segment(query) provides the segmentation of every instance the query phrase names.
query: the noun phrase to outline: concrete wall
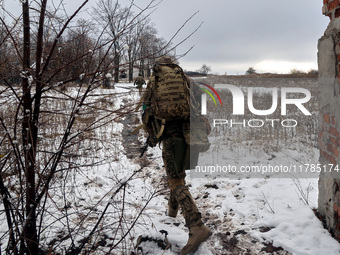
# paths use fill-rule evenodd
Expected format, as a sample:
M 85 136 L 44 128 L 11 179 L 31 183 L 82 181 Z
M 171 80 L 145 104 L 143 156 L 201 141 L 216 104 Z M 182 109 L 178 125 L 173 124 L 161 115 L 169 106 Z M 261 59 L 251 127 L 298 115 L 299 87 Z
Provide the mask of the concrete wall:
M 321 103 L 319 123 L 320 123 L 319 143 L 320 151 L 320 162 L 322 166 L 328 166 L 321 172 L 319 182 L 319 198 L 318 207 L 320 214 L 325 217 L 327 226 L 330 232 L 340 241 L 340 193 L 339 189 L 340 179 L 340 169 L 337 168 L 340 163 L 339 151 L 340 139 L 340 47 L 340 0 L 323 0 L 323 14 L 330 18 L 330 22 L 323 36 L 319 39 L 318 46 L 319 82 L 321 96 Z

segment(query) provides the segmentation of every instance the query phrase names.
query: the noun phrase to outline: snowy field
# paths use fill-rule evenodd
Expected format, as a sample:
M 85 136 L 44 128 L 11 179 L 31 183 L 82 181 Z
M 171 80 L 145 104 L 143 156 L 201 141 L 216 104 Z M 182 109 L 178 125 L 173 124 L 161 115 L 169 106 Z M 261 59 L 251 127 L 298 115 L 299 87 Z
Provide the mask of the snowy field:
M 177 254 L 186 243 L 188 236 L 183 217 L 180 213 L 175 219 L 166 216 L 168 193 L 160 148 L 149 148 L 142 159 L 138 159 L 138 154 L 131 152 L 133 148 L 142 146 L 146 136 L 141 131 L 132 141 L 128 139 L 129 133 L 122 135 L 127 128 L 134 129 L 138 124 L 140 112 L 133 112 L 133 122 L 130 116 L 121 116 L 114 122 L 96 131 L 92 136 L 105 136 L 110 142 L 104 146 L 98 145 L 96 149 L 99 158 L 114 159 L 80 171 L 72 171 L 67 178 L 61 178 L 55 181 L 48 200 L 49 205 L 47 215 L 44 219 L 41 237 L 47 247 L 54 247 L 61 255 L 74 244 L 78 244 L 91 230 L 104 211 L 106 216 L 100 221 L 100 226 L 93 237 L 97 246 L 94 254 L 133 254 L 166 255 Z M 213 236 L 195 252 L 196 255 L 259 254 L 286 254 L 307 255 L 326 254 L 331 255 L 340 254 L 340 244 L 334 240 L 312 210 L 317 208 L 318 186 L 318 178 L 275 177 L 264 175 L 256 178 L 243 176 L 237 178 L 228 175 L 193 178 L 192 171 L 187 171 L 187 182 L 205 223 L 213 232 Z M 308 144 L 298 143 L 299 139 L 287 138 L 282 146 L 270 146 L 261 141 L 245 142 L 238 136 L 221 143 L 217 152 L 214 146 L 207 152 L 201 155 L 200 162 L 218 155 L 231 165 L 267 163 L 276 164 L 289 164 L 318 163 L 318 148 L 308 147 Z M 97 96 L 117 94 L 114 98 L 106 97 L 106 101 L 114 100 L 114 107 L 122 108 L 137 104 L 139 100 L 138 90 L 133 88 L 131 84 L 120 83 L 113 89 L 103 89 Z M 1 231 L 5 237 L 6 227 L 4 215 L 1 215 Z M 166 250 L 162 249 L 160 243 L 170 248 Z M 218 139 L 218 134 L 214 135 L 211 139 Z M 91 254 L 91 247 L 86 254 Z M 7 243 L 4 237 L 1 242 Z
M 190 178 L 190 171 L 187 171 L 187 182 L 191 186 L 190 190 L 200 210 L 207 225 L 213 230 L 214 234 L 195 254 L 266 254 L 266 250 L 270 250 L 266 244 L 271 243 L 276 247 L 282 247 L 285 251 L 275 251 L 279 254 L 298 254 L 302 255 L 323 254 L 340 254 L 340 244 L 332 238 L 315 215 L 313 209 L 317 208 L 318 178 L 295 178 L 293 174 L 291 178 L 276 178 L 272 177 L 236 179 L 225 174 L 221 177 L 207 178 Z M 250 149 L 252 146 L 233 143 L 230 147 L 226 146 L 224 150 L 218 152 L 220 156 L 225 156 L 231 165 L 248 164 L 255 161 L 265 163 L 270 162 L 274 165 L 293 163 L 317 163 L 319 155 L 317 148 L 307 148 L 303 145 L 296 144 L 280 151 L 269 151 L 260 144 Z M 164 235 L 160 234 L 159 230 L 166 230 L 168 234 L 167 238 L 174 247 L 172 251 L 162 251 L 152 242 L 142 244 L 144 254 L 173 254 L 186 244 L 187 238 L 187 230 L 184 224 L 184 217 L 180 215 L 173 219 L 166 216 L 167 196 L 159 195 L 152 200 L 144 213 L 151 222 L 148 228 L 136 233 L 146 235 L 150 237 L 164 239 Z M 151 174 L 154 184 L 161 180 L 165 174 L 162 163 L 160 149 L 149 148 L 148 153 L 152 155 L 152 166 L 142 170 Z M 213 149 L 203 154 L 200 161 L 207 157 L 213 157 Z
M 266 254 L 265 250 L 270 251 L 265 244 L 271 243 L 276 247 L 282 247 L 285 251 L 275 251 L 279 254 L 298 254 L 302 255 L 323 254 L 340 254 L 340 244 L 331 237 L 313 211 L 317 207 L 318 187 L 318 178 L 295 178 L 293 174 L 291 178 L 277 178 L 269 177 L 236 179 L 225 174 L 221 177 L 207 178 L 190 178 L 190 171 L 187 171 L 187 181 L 191 186 L 190 190 L 200 210 L 207 225 L 213 230 L 214 235 L 194 253 L 203 255 L 212 254 Z M 268 151 L 263 145 L 251 146 L 234 143 L 231 147 L 226 146 L 224 150 L 218 152 L 220 157 L 225 156 L 230 165 L 249 164 L 255 162 L 270 163 L 274 165 L 309 162 L 317 164 L 319 155 L 317 148 L 307 148 L 303 145 L 296 144 L 279 151 Z M 172 245 L 180 249 L 187 243 L 187 230 L 184 224 L 184 219 L 181 214 L 176 220 L 166 216 L 167 196 L 158 196 L 152 200 L 145 213 L 152 219 L 152 228 L 148 228 L 146 232 L 139 232 L 155 238 L 163 236 L 158 232 L 163 229 L 168 232 L 168 239 Z M 155 180 L 160 180 L 165 173 L 163 169 L 155 170 L 155 166 L 162 166 L 161 153 L 159 149 L 149 149 L 148 153 L 153 153 L 153 166 L 148 168 Z M 143 248 L 145 254 L 177 254 L 171 251 L 164 251 L 157 249 L 155 243 L 151 242 Z M 215 157 L 213 149 L 203 154 L 200 161 L 208 157 Z

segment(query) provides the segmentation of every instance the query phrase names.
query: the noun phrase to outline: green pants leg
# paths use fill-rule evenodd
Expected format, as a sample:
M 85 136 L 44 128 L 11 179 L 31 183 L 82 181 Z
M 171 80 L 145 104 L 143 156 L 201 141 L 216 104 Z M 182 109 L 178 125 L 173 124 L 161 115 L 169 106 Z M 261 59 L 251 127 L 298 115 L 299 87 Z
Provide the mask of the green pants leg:
M 185 169 L 189 169 L 190 155 L 189 148 L 182 137 L 175 137 L 169 137 L 163 140 L 163 150 L 162 155 L 166 170 L 168 178 L 170 190 L 169 207 L 174 209 L 178 208 L 178 204 L 181 208 L 186 222 L 186 224 L 189 229 L 193 226 L 198 226 L 202 225 L 201 215 L 185 183 Z

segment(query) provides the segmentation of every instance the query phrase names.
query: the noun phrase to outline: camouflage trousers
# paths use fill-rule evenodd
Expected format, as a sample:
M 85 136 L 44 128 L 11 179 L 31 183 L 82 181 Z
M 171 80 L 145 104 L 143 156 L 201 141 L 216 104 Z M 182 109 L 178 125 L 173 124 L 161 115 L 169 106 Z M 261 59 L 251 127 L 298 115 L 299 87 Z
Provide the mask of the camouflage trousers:
M 173 136 L 163 139 L 163 146 L 162 155 L 168 179 L 170 190 L 169 206 L 175 209 L 180 206 L 186 222 L 186 224 L 189 229 L 194 226 L 202 226 L 201 215 L 185 183 L 185 169 L 189 169 L 190 163 L 190 153 L 189 146 L 185 142 L 184 137 Z

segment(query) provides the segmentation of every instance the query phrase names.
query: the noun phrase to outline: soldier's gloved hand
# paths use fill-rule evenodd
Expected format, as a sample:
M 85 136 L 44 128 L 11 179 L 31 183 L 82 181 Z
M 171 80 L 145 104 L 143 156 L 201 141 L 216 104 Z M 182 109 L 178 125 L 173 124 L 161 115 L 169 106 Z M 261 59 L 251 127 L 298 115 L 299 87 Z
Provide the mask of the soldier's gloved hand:
M 150 137 L 150 145 L 149 143 L 150 147 L 154 147 L 158 144 L 159 140 L 154 136 L 152 137 Z

